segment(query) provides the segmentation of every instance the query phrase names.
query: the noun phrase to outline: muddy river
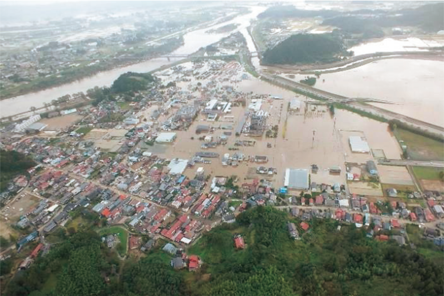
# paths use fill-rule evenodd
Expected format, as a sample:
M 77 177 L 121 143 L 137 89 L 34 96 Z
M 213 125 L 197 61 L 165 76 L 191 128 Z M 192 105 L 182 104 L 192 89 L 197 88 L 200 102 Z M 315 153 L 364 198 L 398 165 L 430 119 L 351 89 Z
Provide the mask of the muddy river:
M 29 111 L 31 107 L 43 107 L 44 103 L 48 103 L 55 99 L 64 95 L 79 92 L 83 92 L 96 86 L 108 86 L 122 74 L 129 71 L 136 72 L 147 72 L 182 59 L 180 58 L 171 58 L 170 62 L 166 57 L 154 59 L 124 67 L 118 68 L 108 71 L 102 72 L 87 78 L 71 83 L 45 90 L 20 96 L 13 98 L 1 101 L 0 117 L 10 116 L 19 113 Z M 240 30 L 247 38 L 247 42 L 250 49 L 255 47 L 246 29 L 250 24 L 251 19 L 256 18 L 257 15 L 267 8 L 263 7 L 250 7 L 250 13 L 235 18 L 229 21 L 191 32 L 184 35 L 184 44 L 170 55 L 187 55 L 195 52 L 201 48 L 216 42 L 231 34 L 233 32 L 228 32 L 220 34 L 210 33 L 205 32 L 231 23 L 240 25 L 236 30 Z

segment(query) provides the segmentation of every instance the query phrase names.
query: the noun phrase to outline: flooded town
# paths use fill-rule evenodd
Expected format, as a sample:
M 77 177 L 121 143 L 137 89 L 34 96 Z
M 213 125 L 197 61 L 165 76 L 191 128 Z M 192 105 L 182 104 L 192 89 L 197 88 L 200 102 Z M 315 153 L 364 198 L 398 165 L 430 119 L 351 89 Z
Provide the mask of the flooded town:
M 403 3 L 398 6 L 385 2 L 343 4 L 302 3 L 278 5 L 263 2 L 186 4 L 133 3 L 127 7 L 120 2 L 104 11 L 91 5 L 90 12 L 61 10 L 62 16 L 31 23 L 0 23 L 0 146 L 1 150 L 0 229 L 0 255 L 2 291 L 9 295 L 27 295 L 40 289 L 46 295 L 105 295 L 89 292 L 61 292 L 62 270 L 56 266 L 42 283 L 20 291 L 21 282 L 61 250 L 59 246 L 84 233 L 94 232 L 112 268 L 98 277 L 106 287 L 125 277 L 126 268 L 160 253 L 169 271 L 187 270 L 188 281 L 197 274 L 201 288 L 211 282 L 209 269 L 216 273 L 214 258 L 208 257 L 210 236 L 228 230 L 230 248 L 244 253 L 257 242 L 241 224 L 252 211 L 269 207 L 284 213 L 292 246 L 296 250 L 303 241 L 311 241 L 321 223 L 335 223 L 331 231 L 359 231 L 366 240 L 410 250 L 444 265 L 444 104 L 444 21 L 417 23 L 407 21 L 398 15 L 423 17 L 431 9 L 418 3 Z M 343 18 L 352 18 L 357 22 L 363 14 L 366 22 L 375 15 L 381 23 L 372 23 L 362 31 L 352 30 Z M 132 295 L 202 295 L 188 290 L 185 294 L 138 292 Z M 211 294 L 207 295 L 244 295 L 240 292 Z M 213 243 L 226 245 L 215 237 Z M 437 295 L 420 292 L 415 295 Z M 119 290 L 116 295 L 129 295 Z M 196 287 L 183 283 L 191 290 Z

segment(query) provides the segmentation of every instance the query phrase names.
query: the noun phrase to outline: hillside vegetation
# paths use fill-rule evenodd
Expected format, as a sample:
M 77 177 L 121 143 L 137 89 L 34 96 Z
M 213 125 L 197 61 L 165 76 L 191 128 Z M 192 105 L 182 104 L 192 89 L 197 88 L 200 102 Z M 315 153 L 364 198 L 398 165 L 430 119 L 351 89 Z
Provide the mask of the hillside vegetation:
M 148 85 L 154 81 L 154 79 L 152 75 L 148 73 L 140 73 L 128 72 L 120 75 L 118 79 L 114 81 L 113 85 L 111 86 L 111 90 L 116 93 L 135 92 L 147 89 Z
M 325 63 L 337 61 L 340 57 L 348 54 L 340 37 L 334 34 L 296 34 L 298 35 L 293 35 L 265 52 L 263 58 L 263 63 L 268 64 L 288 64 L 311 63 Z
M 36 164 L 33 160 L 18 152 L 14 151 L 6 151 L 0 149 L 0 192 L 6 189 L 8 184 L 12 179 L 18 175 L 23 174 L 27 174 L 27 170 L 32 167 L 36 165 Z
M 188 250 L 188 254 L 198 254 L 205 264 L 196 272 L 176 271 L 169 265 L 171 256 L 157 248 L 136 263 L 132 258 L 124 262 L 117 259 L 100 240 L 99 236 L 93 232 L 74 233 L 62 243 L 55 245 L 48 255 L 39 259 L 27 270 L 13 280 L 7 291 L 7 295 L 93 295 L 130 296 L 143 295 L 170 296 L 193 295 L 199 296 L 236 295 L 243 296 L 338 295 L 383 296 L 420 295 L 429 296 L 442 295 L 444 284 L 443 262 L 430 260 L 409 247 L 399 247 L 394 241 L 380 242 L 367 238 L 365 229 L 344 225 L 338 230 L 338 222 L 333 220 L 310 220 L 310 231 L 304 232 L 299 226 L 300 220 L 290 217 L 287 213 L 271 207 L 256 207 L 239 215 L 234 224 L 223 224 L 206 233 Z M 289 220 L 297 225 L 302 240 L 290 239 L 286 225 Z M 247 247 L 242 250 L 235 250 L 233 239 L 234 235 L 242 235 Z M 44 289 L 50 280 L 54 282 L 51 289 Z

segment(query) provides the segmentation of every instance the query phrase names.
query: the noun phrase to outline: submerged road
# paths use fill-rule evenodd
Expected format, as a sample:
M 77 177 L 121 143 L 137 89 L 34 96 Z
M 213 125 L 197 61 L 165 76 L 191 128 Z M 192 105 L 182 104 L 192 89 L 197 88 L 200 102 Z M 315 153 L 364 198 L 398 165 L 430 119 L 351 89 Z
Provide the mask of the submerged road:
M 345 103 L 355 109 L 389 120 L 396 120 L 413 127 L 434 134 L 444 137 L 444 127 L 439 126 L 425 122 L 403 115 L 381 108 L 371 105 L 361 103 L 361 100 L 355 98 L 351 98 L 339 95 L 315 88 L 278 76 L 265 74 L 261 72 L 260 74 L 262 79 L 276 85 L 286 88 L 295 89 L 328 101 L 332 103 Z M 373 101 L 377 103 L 377 100 Z

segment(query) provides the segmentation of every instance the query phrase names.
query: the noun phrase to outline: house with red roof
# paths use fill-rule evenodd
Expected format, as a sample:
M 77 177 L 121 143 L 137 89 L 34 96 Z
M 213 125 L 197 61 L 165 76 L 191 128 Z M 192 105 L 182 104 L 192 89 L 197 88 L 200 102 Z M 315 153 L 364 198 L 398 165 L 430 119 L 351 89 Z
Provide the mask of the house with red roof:
M 102 210 L 101 214 L 107 218 L 109 218 L 111 214 L 111 212 L 108 208 L 104 208 L 106 209 Z
M 324 199 L 322 195 L 318 195 L 317 197 L 316 195 L 315 204 L 318 205 L 322 205 L 324 203 Z
M 345 211 L 341 209 L 337 209 L 335 212 L 335 216 L 337 220 L 344 220 L 345 218 Z
M 427 222 L 431 222 L 435 221 L 435 217 L 434 216 L 430 210 L 431 209 L 424 209 L 424 215 Z
M 381 235 L 375 237 L 376 240 L 381 241 L 388 241 L 389 239 L 390 238 L 386 235 L 381 234 Z
M 40 243 L 31 253 L 30 256 L 33 260 L 34 259 L 36 258 L 43 247 L 44 245 Z
M 435 204 L 435 200 L 431 199 L 428 199 L 427 204 L 430 206 L 428 207 L 433 207 Z
M 200 257 L 196 255 L 190 255 L 188 259 L 188 263 L 189 271 L 195 271 L 200 268 L 200 267 L 202 263 Z
M 362 224 L 363 222 L 363 216 L 359 214 L 354 214 L 353 217 L 354 222 L 357 223 Z
M 140 237 L 136 236 L 131 236 L 129 240 L 129 246 L 130 250 L 138 249 L 140 244 Z
M 305 222 L 301 222 L 303 223 L 300 223 L 301 228 L 305 231 L 307 231 L 309 228 L 309 224 Z
M 416 214 L 413 212 L 412 211 L 409 215 L 410 219 L 412 222 L 416 222 L 417 220 Z
M 392 227 L 396 228 L 400 228 L 400 225 L 398 221 L 399 220 L 393 219 L 392 218 L 391 223 Z
M 236 249 L 244 249 L 245 247 L 244 241 L 242 237 L 239 235 L 237 236 L 236 236 L 234 240 L 235 242 Z

